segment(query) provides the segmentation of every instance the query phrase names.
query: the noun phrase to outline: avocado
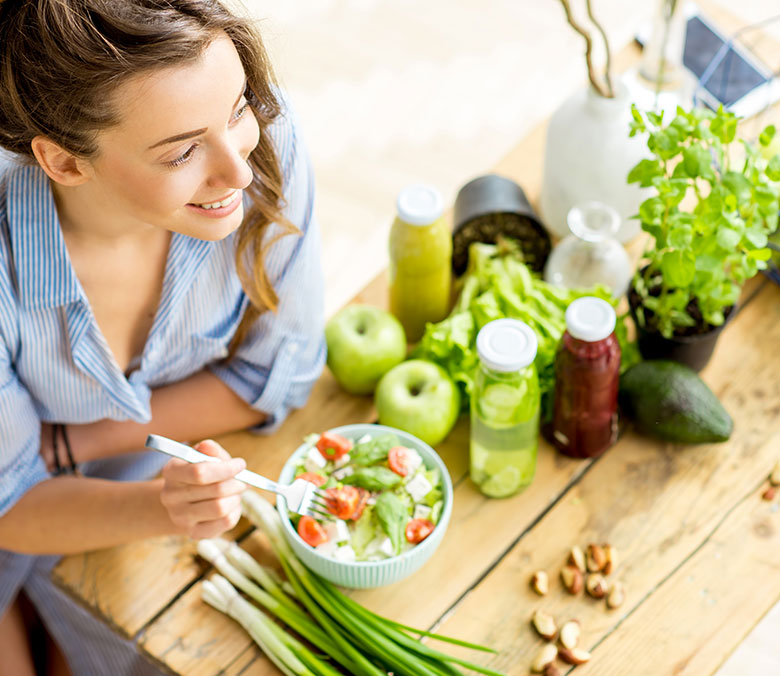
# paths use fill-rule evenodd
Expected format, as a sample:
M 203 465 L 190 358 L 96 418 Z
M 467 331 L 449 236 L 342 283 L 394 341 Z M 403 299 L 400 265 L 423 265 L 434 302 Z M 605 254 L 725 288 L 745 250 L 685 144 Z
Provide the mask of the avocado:
M 651 360 L 639 363 L 625 372 L 620 379 L 619 400 L 622 412 L 633 420 L 640 432 L 670 441 L 688 443 L 722 442 L 730 438 L 734 421 L 710 389 L 692 369 L 678 362 L 663 360 Z

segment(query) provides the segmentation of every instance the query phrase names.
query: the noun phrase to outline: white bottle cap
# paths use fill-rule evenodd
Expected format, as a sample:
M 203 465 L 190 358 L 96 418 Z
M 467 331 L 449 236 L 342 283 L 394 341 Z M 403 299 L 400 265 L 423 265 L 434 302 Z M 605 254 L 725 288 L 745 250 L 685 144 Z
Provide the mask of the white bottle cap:
M 419 226 L 429 225 L 435 221 L 442 215 L 444 206 L 443 199 L 438 190 L 432 186 L 423 184 L 414 184 L 404 188 L 400 193 L 397 199 L 397 211 L 401 220 L 409 224 Z
M 489 368 L 501 372 L 512 372 L 521 370 L 531 364 L 536 357 L 538 342 L 534 331 L 525 323 L 519 320 L 505 318 L 492 321 L 484 326 L 480 331 L 477 338 L 477 349 L 479 357 L 482 363 Z
M 565 319 L 568 332 L 576 339 L 588 342 L 595 342 L 605 339 L 614 331 L 616 323 L 616 315 L 612 306 L 605 300 L 594 297 L 583 297 L 572 301 L 565 312 Z

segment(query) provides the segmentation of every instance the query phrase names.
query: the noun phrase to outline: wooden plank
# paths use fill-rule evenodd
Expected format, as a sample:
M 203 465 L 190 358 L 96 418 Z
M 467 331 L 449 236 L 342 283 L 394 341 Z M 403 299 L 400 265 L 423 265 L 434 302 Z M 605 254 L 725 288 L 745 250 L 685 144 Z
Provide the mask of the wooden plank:
M 502 652 L 488 664 L 511 674 L 525 673 L 542 642 L 528 625 L 532 613 L 540 607 L 562 622 L 577 617 L 584 626 L 582 645 L 591 648 L 629 617 L 678 566 L 700 547 L 746 493 L 754 491 L 778 458 L 778 426 L 766 424 L 780 415 L 780 380 L 767 377 L 767 357 L 780 342 L 780 289 L 764 282 L 757 294 L 723 335 L 715 358 L 704 376 L 736 421 L 732 439 L 725 444 L 694 446 L 654 443 L 631 433 L 597 463 L 449 614 L 438 630 L 493 645 Z M 626 584 L 627 601 L 619 611 L 607 612 L 604 603 L 585 597 L 573 598 L 563 591 L 557 577 L 570 545 L 609 542 L 619 549 L 621 562 L 614 577 Z M 762 616 L 753 605 L 737 618 L 713 606 L 711 624 L 685 623 L 686 655 L 710 645 L 709 626 L 718 622 L 739 628 L 740 638 Z M 527 587 L 534 570 L 548 570 L 552 592 L 542 600 Z M 744 539 L 745 556 L 770 561 L 762 539 Z M 632 633 L 620 626 L 611 640 L 641 643 L 642 623 L 631 623 Z M 765 600 L 768 606 L 778 598 L 771 587 Z M 648 653 L 663 653 L 663 646 L 650 647 Z M 744 585 L 763 588 L 747 578 Z M 592 673 L 607 673 L 594 665 Z M 661 669 L 642 673 L 670 673 Z M 683 618 L 686 604 L 680 603 Z
M 765 482 L 759 481 L 741 500 L 694 553 L 674 571 L 635 612 L 631 613 L 614 631 L 594 648 L 592 664 L 577 670 L 577 675 L 623 676 L 627 664 L 631 664 L 631 673 L 640 676 L 663 674 L 694 676 L 713 673 L 744 638 L 754 624 L 780 600 L 780 566 L 777 555 L 780 550 L 780 515 L 777 502 L 769 503 L 760 498 Z M 780 447 L 780 434 L 775 434 L 767 450 L 777 458 Z M 780 664 L 780 650 L 775 642 L 776 666 Z M 756 673 L 745 665 L 744 673 Z
M 177 600 L 175 613 L 168 611 L 155 621 L 151 628 L 139 637 L 139 646 L 145 654 L 163 668 L 172 672 L 196 676 L 209 674 L 240 673 L 258 658 L 265 659 L 249 637 L 237 623 L 201 600 L 202 583 L 198 582 Z M 276 565 L 264 536 L 256 532 L 242 542 L 242 546 L 264 565 Z
M 175 594 L 202 575 L 205 568 L 194 559 L 195 542 L 183 535 L 152 539 L 99 551 L 65 557 L 52 573 L 52 580 L 78 602 L 126 638 L 134 636 L 142 626 L 168 605 Z

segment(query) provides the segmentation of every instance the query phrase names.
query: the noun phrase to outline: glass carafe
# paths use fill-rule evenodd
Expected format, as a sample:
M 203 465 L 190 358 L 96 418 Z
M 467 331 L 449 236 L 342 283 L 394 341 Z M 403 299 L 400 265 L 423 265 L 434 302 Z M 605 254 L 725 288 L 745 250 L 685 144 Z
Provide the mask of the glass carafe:
M 617 299 L 627 291 L 632 275 L 632 267 L 627 252 L 614 237 L 620 227 L 620 218 L 616 210 L 604 203 L 592 201 L 574 207 L 567 213 L 567 224 L 572 234 L 563 239 L 554 249 L 546 264 L 544 276 L 547 282 L 568 288 L 590 288 L 597 284 L 605 285 Z

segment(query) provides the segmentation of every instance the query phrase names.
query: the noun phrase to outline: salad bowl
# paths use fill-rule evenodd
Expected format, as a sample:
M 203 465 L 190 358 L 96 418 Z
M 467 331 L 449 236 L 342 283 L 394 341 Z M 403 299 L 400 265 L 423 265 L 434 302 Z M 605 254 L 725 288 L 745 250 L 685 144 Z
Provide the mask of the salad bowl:
M 400 553 L 380 560 L 346 561 L 330 557 L 305 542 L 299 535 L 289 516 L 285 500 L 277 498 L 277 509 L 281 517 L 284 536 L 298 557 L 309 569 L 333 583 L 343 587 L 362 589 L 378 587 L 398 582 L 418 570 L 432 555 L 440 543 L 446 531 L 452 513 L 453 488 L 447 468 L 439 456 L 428 444 L 408 433 L 391 427 L 374 424 L 352 424 L 330 429 L 329 433 L 340 435 L 354 443 L 368 435 L 375 439 L 381 435 L 395 435 L 404 446 L 417 452 L 426 470 L 439 470 L 442 507 L 432 533 L 416 545 Z M 285 464 L 279 478 L 279 483 L 288 484 L 292 482 L 300 465 L 314 445 L 309 441 L 298 447 Z

